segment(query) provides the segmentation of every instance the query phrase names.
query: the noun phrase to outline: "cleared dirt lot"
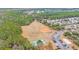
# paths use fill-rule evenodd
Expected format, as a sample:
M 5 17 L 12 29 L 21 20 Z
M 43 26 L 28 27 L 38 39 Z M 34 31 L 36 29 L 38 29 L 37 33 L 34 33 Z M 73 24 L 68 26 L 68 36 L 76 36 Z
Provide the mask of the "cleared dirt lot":
M 53 35 L 56 31 L 51 29 L 47 26 L 46 26 L 43 24 L 35 20 L 35 21 L 31 23 L 31 24 L 27 26 L 23 26 L 21 27 L 22 29 L 22 35 L 23 37 L 28 39 L 30 42 L 34 41 L 38 39 L 41 39 L 45 40 L 48 45 L 48 42 L 52 42 L 52 47 L 56 48 L 55 47 L 55 46 L 53 42 L 51 40 L 51 35 Z
M 24 26 L 20 27 L 22 28 L 22 36 L 29 39 L 31 41 L 35 40 L 39 38 L 41 38 L 47 40 L 52 39 L 50 37 L 54 32 L 55 34 L 55 30 L 52 30 L 48 27 L 36 21 L 33 22 L 29 25 L 28 26 Z
M 26 38 L 31 42 L 35 41 L 36 40 L 41 39 L 45 41 L 46 41 L 47 44 L 40 47 L 42 48 L 39 49 L 46 49 L 44 50 L 48 49 L 52 49 L 47 46 L 51 46 L 53 49 L 57 49 L 57 48 L 55 44 L 56 43 L 51 40 L 53 38 L 50 36 L 53 36 L 55 32 L 58 32 L 52 29 L 47 26 L 46 26 L 43 24 L 35 20 L 36 21 L 34 21 L 29 25 L 20 27 L 22 28 L 22 35 L 25 39 Z M 63 33 L 61 36 L 61 40 L 63 41 L 67 41 L 66 43 L 68 44 L 68 41 L 69 41 L 71 42 L 70 47 L 76 47 L 74 48 L 79 49 L 73 42 L 67 39 L 67 38 L 63 36 Z M 49 45 L 49 42 L 51 42 L 51 45 Z M 67 40 L 65 40 L 66 38 Z

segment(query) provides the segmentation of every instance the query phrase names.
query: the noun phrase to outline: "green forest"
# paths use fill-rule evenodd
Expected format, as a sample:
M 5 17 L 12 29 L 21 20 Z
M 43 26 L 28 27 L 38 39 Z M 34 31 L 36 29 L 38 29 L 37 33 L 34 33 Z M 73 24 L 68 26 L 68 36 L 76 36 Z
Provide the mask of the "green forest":
M 12 11 L 8 12 L 5 12 L 5 14 L 1 16 L 0 17 L 1 22 L 0 25 L 1 25 L 0 28 L 0 49 L 4 49 L 4 50 L 8 49 L 12 50 L 10 49 L 26 49 L 24 50 L 30 49 L 28 50 L 33 49 L 35 48 L 33 47 L 32 46 L 28 40 L 28 39 L 22 37 L 21 34 L 22 30 L 21 32 L 21 26 L 23 25 L 27 25 L 32 22 L 32 17 L 30 16 L 25 17 L 25 15 L 21 12 L 17 12 Z

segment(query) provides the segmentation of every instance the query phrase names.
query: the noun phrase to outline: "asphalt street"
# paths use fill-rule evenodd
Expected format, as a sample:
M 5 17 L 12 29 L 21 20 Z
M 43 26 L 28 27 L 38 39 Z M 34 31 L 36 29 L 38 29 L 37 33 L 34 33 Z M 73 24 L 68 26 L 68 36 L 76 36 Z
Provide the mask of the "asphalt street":
M 72 48 L 66 43 L 61 40 L 60 37 L 63 33 L 63 31 L 60 31 L 56 32 L 52 38 L 52 39 L 58 48 L 58 49 L 67 50 L 72 50 Z

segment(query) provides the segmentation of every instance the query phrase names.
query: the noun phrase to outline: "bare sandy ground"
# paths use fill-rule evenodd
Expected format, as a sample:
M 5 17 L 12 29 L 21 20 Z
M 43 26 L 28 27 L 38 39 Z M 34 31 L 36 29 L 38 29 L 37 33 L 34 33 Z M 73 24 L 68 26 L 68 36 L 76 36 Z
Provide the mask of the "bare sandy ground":
M 72 47 L 74 49 L 79 49 L 79 47 L 75 44 L 74 43 L 72 40 L 67 38 L 63 35 L 61 35 L 62 42 L 63 41 L 67 41 L 65 42 L 71 46 L 69 47 Z M 68 43 L 68 41 L 69 41 L 69 42 Z
M 53 35 L 56 31 L 51 29 L 47 26 L 46 26 L 43 24 L 35 20 L 35 21 L 31 23 L 31 24 L 27 26 L 23 26 L 21 27 L 22 29 L 22 35 L 25 39 L 26 38 L 31 42 L 38 39 L 42 39 L 46 41 L 48 44 L 48 42 L 52 42 L 52 44 L 55 50 L 55 48 L 56 48 L 54 44 L 55 43 L 51 41 L 51 35 Z
M 31 41 L 38 39 L 38 38 L 41 39 L 41 38 L 47 40 L 51 39 L 50 36 L 55 33 L 55 30 L 52 30 L 48 27 L 36 21 L 33 22 L 29 25 L 28 26 L 24 26 L 20 27 L 22 28 L 22 36 L 29 39 Z
M 52 29 L 51 29 L 47 26 L 46 26 L 43 24 L 35 20 L 35 21 L 31 23 L 31 24 L 27 26 L 23 26 L 21 27 L 22 29 L 22 35 L 25 39 L 26 38 L 31 42 L 36 40 L 41 39 L 45 40 L 47 43 L 48 44 L 50 41 L 52 44 L 53 49 L 56 49 L 57 48 L 55 44 L 51 39 L 51 37 L 56 31 Z M 79 49 L 73 42 L 68 39 L 68 41 L 72 43 L 70 44 L 71 48 L 72 46 L 76 48 L 77 49 Z M 46 49 L 44 50 L 49 49 L 47 46 L 47 45 L 44 46 L 41 46 L 40 50 L 41 49 Z M 65 38 L 66 40 L 67 38 L 65 36 L 64 37 L 62 33 L 61 38 L 63 42 Z

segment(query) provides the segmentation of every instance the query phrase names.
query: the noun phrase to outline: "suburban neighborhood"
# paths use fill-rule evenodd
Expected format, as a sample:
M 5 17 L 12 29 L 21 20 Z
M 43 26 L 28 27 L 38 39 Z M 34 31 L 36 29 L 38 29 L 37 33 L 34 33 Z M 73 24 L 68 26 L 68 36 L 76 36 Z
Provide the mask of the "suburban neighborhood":
M 57 25 L 55 24 L 63 25 L 64 26 L 66 30 L 77 31 L 79 31 L 78 28 L 79 30 L 79 17 L 72 17 L 70 18 L 58 19 L 53 20 L 52 18 L 52 20 L 48 19 L 44 19 L 41 21 L 42 23 L 46 22 L 46 23 L 50 24 L 50 26 L 54 24 Z
M 74 9 L 72 8 L 73 9 L 57 8 L 58 9 L 52 8 L 26 8 L 22 9 L 24 8 L 17 8 L 11 9 L 8 8 L 4 9 L 0 9 L 0 50 L 79 50 L 79 9 Z

